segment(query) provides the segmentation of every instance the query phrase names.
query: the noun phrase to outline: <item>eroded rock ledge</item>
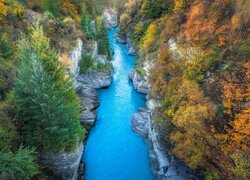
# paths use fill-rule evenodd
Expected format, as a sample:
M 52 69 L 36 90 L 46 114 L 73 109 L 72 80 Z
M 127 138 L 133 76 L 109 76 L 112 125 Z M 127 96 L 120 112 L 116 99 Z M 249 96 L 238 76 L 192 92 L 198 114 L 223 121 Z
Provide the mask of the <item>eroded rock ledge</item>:
M 53 171 L 53 175 L 55 179 L 69 180 L 76 179 L 78 174 L 78 169 L 81 159 L 83 151 L 83 143 L 80 143 L 77 149 L 73 151 L 69 152 L 55 153 L 46 153 L 41 156 L 41 160 L 42 164 L 43 164 L 51 170 Z
M 144 75 L 144 77 L 141 75 L 134 69 L 135 70 L 133 70 L 129 73 L 129 77 L 132 82 L 133 82 L 134 88 L 135 88 L 137 92 L 144 94 L 148 94 L 150 91 L 150 87 L 147 79 Z
M 146 108 L 139 108 L 138 112 L 135 113 L 132 118 L 132 128 L 134 131 L 148 140 L 150 147 L 149 154 L 151 167 L 154 175 L 155 175 L 156 179 L 163 180 L 183 180 L 190 179 L 192 176 L 192 171 L 179 160 L 175 157 L 174 156 L 170 156 L 160 143 L 159 143 L 161 138 L 163 138 L 159 132 L 158 128 L 152 123 L 152 115 L 153 109 L 151 109 L 153 104 L 151 103 L 154 103 L 152 99 L 148 99 Z
M 156 179 L 163 180 L 186 180 L 192 178 L 192 170 L 185 165 L 185 164 L 175 157 L 168 154 L 167 150 L 162 146 L 161 141 L 164 138 L 159 127 L 153 123 L 153 119 L 155 107 L 160 105 L 153 99 L 149 95 L 151 91 L 147 76 L 149 73 L 148 71 L 150 68 L 151 63 L 143 62 L 145 72 L 146 72 L 144 76 L 140 75 L 135 69 L 129 73 L 129 77 L 133 84 L 136 91 L 147 95 L 146 108 L 139 108 L 138 112 L 135 113 L 132 118 L 132 129 L 138 134 L 145 138 L 149 143 L 150 148 L 149 153 L 151 167 L 154 175 Z

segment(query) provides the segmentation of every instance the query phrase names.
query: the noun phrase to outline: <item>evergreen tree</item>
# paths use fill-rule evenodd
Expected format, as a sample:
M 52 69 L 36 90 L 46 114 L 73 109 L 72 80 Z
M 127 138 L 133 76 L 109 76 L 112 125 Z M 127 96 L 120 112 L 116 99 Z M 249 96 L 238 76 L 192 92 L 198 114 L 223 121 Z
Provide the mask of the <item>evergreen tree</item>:
M 0 31 L 0 60 L 2 59 L 6 59 L 10 58 L 13 54 L 12 48 L 9 42 L 4 39 L 4 35 L 3 32 Z
M 13 153 L 9 151 L 1 150 L 0 153 L 0 173 L 3 177 L 7 177 L 7 179 L 22 179 L 26 180 L 31 179 L 34 175 L 38 174 L 38 167 L 36 163 L 35 162 L 35 153 L 34 149 L 31 149 L 20 147 L 18 151 L 15 153 Z
M 59 16 L 60 14 L 60 0 L 43 0 L 43 8 L 45 11 L 49 11 L 55 16 Z
M 105 26 L 103 21 L 101 20 L 99 24 L 99 26 L 97 30 L 97 34 L 98 46 L 98 54 L 104 55 L 108 55 L 109 59 L 113 58 L 112 57 L 112 54 L 111 54 L 109 41 L 108 36 L 107 30 Z
M 16 102 L 20 109 L 20 115 L 25 122 L 25 127 L 24 127 L 28 143 L 34 146 L 38 146 L 39 150 L 56 152 L 75 149 L 78 144 L 83 138 L 84 133 L 79 122 L 79 101 L 77 97 L 71 80 L 66 76 L 66 72 L 62 65 L 58 61 L 58 55 L 54 50 L 50 48 L 48 39 L 44 36 L 42 28 L 39 26 L 35 26 L 31 35 L 31 42 L 25 39 L 20 40 L 18 47 L 19 51 L 18 54 L 20 64 L 17 69 L 18 73 L 18 77 L 16 78 L 14 90 L 15 94 Z
M 87 10 L 86 5 L 84 5 L 83 8 L 81 22 L 82 31 L 84 32 L 88 40 L 89 39 L 93 39 L 94 37 L 94 32 L 91 26 L 91 21 L 90 16 Z

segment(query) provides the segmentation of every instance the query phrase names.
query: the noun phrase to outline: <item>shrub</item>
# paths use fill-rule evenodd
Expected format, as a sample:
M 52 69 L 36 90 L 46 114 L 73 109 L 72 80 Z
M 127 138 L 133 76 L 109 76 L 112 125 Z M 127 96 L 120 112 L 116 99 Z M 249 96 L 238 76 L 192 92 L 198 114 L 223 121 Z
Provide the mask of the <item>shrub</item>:
M 93 66 L 93 61 L 94 61 L 91 55 L 86 55 L 84 56 L 83 57 L 81 61 L 80 62 L 80 66 L 79 64 L 80 68 L 80 74 L 84 74 L 88 72 L 86 71 L 90 70 L 88 69 Z
M 136 67 L 137 74 L 138 72 L 141 76 L 145 76 L 146 72 L 145 71 L 142 67 Z

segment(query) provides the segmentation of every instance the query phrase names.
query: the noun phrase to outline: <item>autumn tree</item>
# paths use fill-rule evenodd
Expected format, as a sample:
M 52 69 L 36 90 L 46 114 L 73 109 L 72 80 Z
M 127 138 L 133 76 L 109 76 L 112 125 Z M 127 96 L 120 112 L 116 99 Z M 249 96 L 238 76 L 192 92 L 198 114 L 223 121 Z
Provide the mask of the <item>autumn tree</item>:
M 178 91 L 178 93 L 182 100 L 181 99 L 180 105 L 173 118 L 172 122 L 177 128 L 175 132 L 173 132 L 170 138 L 175 145 L 173 152 L 179 157 L 189 164 L 188 165 L 194 168 L 204 166 L 207 156 L 211 156 L 211 151 L 210 146 L 213 142 L 213 138 L 209 134 L 206 127 L 210 120 L 214 119 L 216 112 L 216 107 L 210 102 L 208 98 L 204 97 L 202 92 L 194 82 L 188 81 L 183 81 L 182 85 Z
M 0 0 L 0 21 L 1 19 L 2 18 L 6 16 L 7 16 L 7 8 L 4 3 L 4 0 Z
M 157 45 L 156 46 L 157 42 L 158 32 L 157 25 L 153 23 L 151 24 L 150 24 L 143 39 L 141 46 L 146 53 L 154 51 Z

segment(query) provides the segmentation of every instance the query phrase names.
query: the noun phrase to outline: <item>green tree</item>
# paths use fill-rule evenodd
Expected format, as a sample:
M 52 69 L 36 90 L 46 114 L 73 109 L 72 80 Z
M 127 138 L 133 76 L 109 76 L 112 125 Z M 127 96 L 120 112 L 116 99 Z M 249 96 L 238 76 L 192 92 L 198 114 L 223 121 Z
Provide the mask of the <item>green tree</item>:
M 98 54 L 105 55 L 107 55 L 110 60 L 112 58 L 112 54 L 110 50 L 110 46 L 108 37 L 108 33 L 103 21 L 101 20 L 99 27 L 97 29 L 97 33 L 98 49 Z
M 85 34 L 88 40 L 89 39 L 93 39 L 95 34 L 94 33 L 94 32 L 91 26 L 91 19 L 86 7 L 86 5 L 84 6 L 83 7 L 81 21 L 81 26 L 82 30 Z
M 60 14 L 60 7 L 61 9 L 60 4 L 60 0 L 43 0 L 43 10 L 46 11 L 51 11 L 49 12 L 53 13 L 54 16 L 59 16 Z
M 10 43 L 8 43 L 10 42 L 5 40 L 3 32 L 0 31 L 0 60 L 4 59 L 8 59 L 9 58 L 13 55 L 13 51 Z
M 93 66 L 93 59 L 91 55 L 85 55 L 82 59 L 79 64 L 80 68 L 80 74 L 84 74 L 87 73 L 88 69 Z
M 140 13 L 144 18 L 148 19 L 152 19 L 158 17 L 159 17 L 159 16 L 162 12 L 161 6 L 162 6 L 161 0 L 147 0 L 143 1 L 142 7 Z
M 1 150 L 0 153 L 0 176 L 7 177 L 7 179 L 22 179 L 26 180 L 31 179 L 34 175 L 38 174 L 38 166 L 35 161 L 35 153 L 34 149 L 23 148 L 22 145 L 18 150 L 17 152 L 13 153 L 9 151 Z
M 57 152 L 75 149 L 79 142 L 83 139 L 84 133 L 79 122 L 80 104 L 75 92 L 72 81 L 70 79 L 66 74 L 65 68 L 59 63 L 57 53 L 51 48 L 50 48 L 48 39 L 44 35 L 41 26 L 35 26 L 32 31 L 30 41 L 24 38 L 19 42 L 18 49 L 18 57 L 20 63 L 17 68 L 18 76 L 15 81 L 14 91 L 15 93 L 16 102 L 20 110 L 20 115 L 25 122 L 25 132 L 27 136 L 27 142 L 34 146 L 38 146 L 39 150 Z

